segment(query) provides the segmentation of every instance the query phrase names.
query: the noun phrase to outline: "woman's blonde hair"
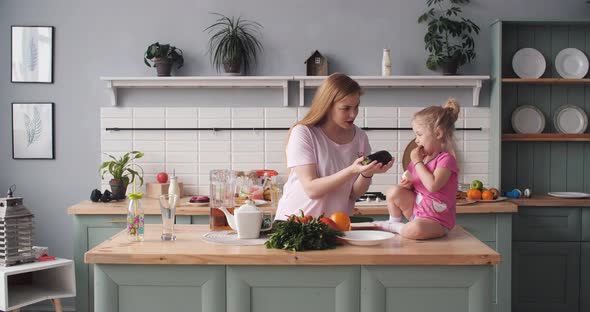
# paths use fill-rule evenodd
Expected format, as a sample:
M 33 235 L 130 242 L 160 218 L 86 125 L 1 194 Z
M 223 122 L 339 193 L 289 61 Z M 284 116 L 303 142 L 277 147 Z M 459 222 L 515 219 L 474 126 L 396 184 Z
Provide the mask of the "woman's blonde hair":
M 459 103 L 454 99 L 448 99 L 446 103 L 442 106 L 433 106 L 425 108 L 417 112 L 414 116 L 414 120 L 419 118 L 422 125 L 429 127 L 431 131 L 435 131 L 437 128 L 441 130 L 443 134 L 443 148 L 454 155 L 456 150 L 454 137 L 455 125 L 459 115 L 460 109 Z
M 362 95 L 363 91 L 357 82 L 345 74 L 339 73 L 332 73 L 319 87 L 314 96 L 310 109 L 303 119 L 299 121 L 289 129 L 285 146 L 287 146 L 292 129 L 297 125 L 314 126 L 324 123 L 330 110 L 335 103 L 340 101 L 351 94 L 357 94 Z

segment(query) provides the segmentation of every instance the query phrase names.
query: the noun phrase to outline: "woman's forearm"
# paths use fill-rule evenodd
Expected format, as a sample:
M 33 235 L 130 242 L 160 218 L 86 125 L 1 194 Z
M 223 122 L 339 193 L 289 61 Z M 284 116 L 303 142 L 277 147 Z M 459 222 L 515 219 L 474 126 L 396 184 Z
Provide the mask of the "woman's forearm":
M 308 196 L 312 199 L 317 199 L 330 192 L 334 191 L 347 181 L 357 174 L 349 167 L 348 167 L 332 175 L 324 177 L 319 177 L 311 176 L 304 174 L 303 175 L 297 172 L 301 170 L 295 169 L 302 183 L 304 190 Z
M 370 178 L 366 178 L 359 174 L 359 175 L 354 184 L 353 183 L 353 187 L 351 195 L 351 199 L 355 200 L 359 198 L 362 195 L 367 192 L 372 181 L 372 179 Z

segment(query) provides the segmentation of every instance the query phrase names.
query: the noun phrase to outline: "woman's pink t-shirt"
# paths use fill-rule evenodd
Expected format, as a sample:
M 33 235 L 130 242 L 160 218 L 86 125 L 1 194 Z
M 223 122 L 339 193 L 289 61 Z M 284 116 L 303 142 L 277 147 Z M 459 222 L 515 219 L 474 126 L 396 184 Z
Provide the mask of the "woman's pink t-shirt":
M 361 155 L 369 155 L 371 151 L 367 135 L 363 130 L 355 126 L 355 136 L 351 142 L 344 144 L 337 144 L 327 137 L 320 127 L 314 126 L 297 125 L 292 129 L 287 146 L 287 166 L 292 169 L 297 166 L 312 164 L 316 165 L 318 177 L 325 177 L 336 173 L 352 164 Z M 287 181 L 284 186 L 283 193 L 278 205 L 276 216 L 276 220 L 285 220 L 288 215 L 299 214 L 300 209 L 307 215 L 318 216 L 323 214 L 328 217 L 335 212 L 344 212 L 351 215 L 356 199 L 350 199 L 353 185 L 358 175 L 351 178 L 335 190 L 317 199 L 311 199 L 305 192 L 295 170 L 291 170 Z
M 446 184 L 438 192 L 432 192 L 428 191 L 419 178 L 413 163 L 409 163 L 408 170 L 412 175 L 413 181 L 414 191 L 416 195 L 413 211 L 414 217 L 419 217 L 432 219 L 438 222 L 446 228 L 451 229 L 455 226 L 456 218 L 456 194 L 458 187 L 458 175 L 459 171 L 456 160 L 449 152 L 442 152 L 433 159 L 425 164 L 428 170 L 432 173 L 438 168 L 448 168 L 452 173 Z

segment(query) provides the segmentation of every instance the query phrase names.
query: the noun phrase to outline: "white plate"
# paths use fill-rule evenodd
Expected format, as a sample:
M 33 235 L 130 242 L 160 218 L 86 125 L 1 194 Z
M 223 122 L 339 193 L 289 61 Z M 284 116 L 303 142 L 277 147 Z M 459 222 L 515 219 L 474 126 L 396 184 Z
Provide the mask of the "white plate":
M 584 133 L 588 125 L 588 118 L 585 112 L 579 107 L 572 105 L 563 105 L 555 112 L 553 120 L 556 130 L 560 133 L 568 133 L 573 134 L 580 133 Z
M 590 194 L 586 193 L 574 192 L 549 192 L 548 195 L 556 197 L 565 198 L 585 198 L 590 197 Z
M 513 69 L 517 76 L 521 78 L 538 78 L 542 76 L 545 71 L 546 67 L 546 63 L 545 59 L 541 53 L 537 50 L 532 48 L 524 48 L 517 51 L 514 55 L 512 61 L 512 65 Z
M 389 232 L 368 230 L 359 230 L 355 231 L 348 231 L 344 232 L 346 236 L 340 237 L 344 240 L 353 245 L 364 246 L 369 246 L 376 245 L 380 244 L 389 239 L 395 237 L 395 234 Z
M 497 199 L 489 200 L 476 200 L 479 202 L 496 202 L 503 201 L 507 200 L 507 197 L 498 197 Z
M 543 113 L 537 108 L 533 106 L 529 105 L 525 105 L 517 107 L 513 112 L 511 119 L 512 127 L 516 133 L 522 133 L 526 134 L 541 133 L 545 126 L 545 118 Z
M 567 48 L 560 51 L 557 55 L 555 61 L 555 66 L 557 71 L 561 77 L 571 79 L 581 79 L 587 74 L 589 66 L 588 58 L 586 56 L 583 52 L 577 49 L 573 48 Z

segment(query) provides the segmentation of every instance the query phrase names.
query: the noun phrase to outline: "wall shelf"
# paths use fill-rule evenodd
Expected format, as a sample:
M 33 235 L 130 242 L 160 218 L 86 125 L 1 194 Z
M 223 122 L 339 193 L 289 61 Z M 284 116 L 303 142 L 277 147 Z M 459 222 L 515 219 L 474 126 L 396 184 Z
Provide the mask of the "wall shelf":
M 107 87 L 110 91 L 110 98 L 113 106 L 117 106 L 117 89 L 122 88 L 283 88 L 283 106 L 288 106 L 288 85 L 289 81 L 299 82 L 300 106 L 304 106 L 304 98 L 305 88 L 318 87 L 328 76 L 220 76 L 204 77 L 101 77 L 100 79 L 107 82 Z M 483 80 L 488 80 L 490 76 L 370 76 L 352 76 L 362 87 L 367 88 L 473 88 L 473 106 L 479 106 L 479 96 Z
M 488 80 L 490 76 L 351 76 L 351 78 L 357 81 L 363 88 L 425 88 L 429 87 L 434 88 L 473 88 L 473 106 L 479 106 L 479 96 L 483 80 Z M 304 106 L 304 98 L 305 88 L 309 88 L 318 87 L 324 80 L 327 76 L 295 76 L 293 79 L 299 81 L 300 101 L 300 106 Z
M 506 133 L 502 135 L 502 141 L 525 142 L 552 142 L 586 142 L 590 141 L 590 133 L 576 134 L 547 133 L 535 134 L 524 134 Z
M 111 92 L 110 96 L 112 105 L 117 107 L 117 89 L 120 88 L 283 88 L 283 105 L 288 106 L 288 82 L 294 77 L 290 76 L 214 76 L 210 77 L 202 76 L 197 77 L 101 77 L 100 79 L 107 82 L 107 86 Z
M 552 78 L 540 78 L 536 79 L 514 78 L 503 78 L 502 81 L 503 83 L 512 84 L 590 84 L 590 79 L 574 79 Z

